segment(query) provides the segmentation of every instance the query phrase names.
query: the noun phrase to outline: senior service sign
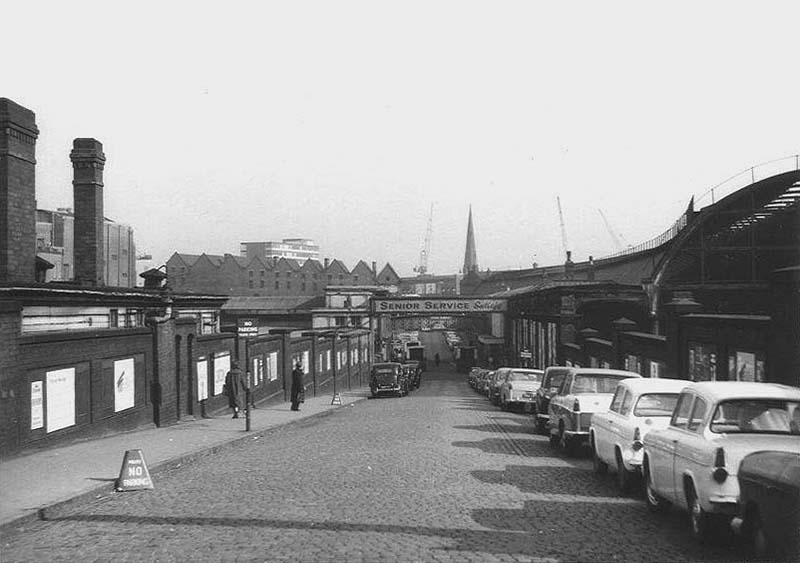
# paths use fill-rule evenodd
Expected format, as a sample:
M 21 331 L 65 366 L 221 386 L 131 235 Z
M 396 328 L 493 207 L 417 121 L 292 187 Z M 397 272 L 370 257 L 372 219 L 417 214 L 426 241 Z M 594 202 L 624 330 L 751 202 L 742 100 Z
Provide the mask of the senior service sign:
M 507 299 L 487 298 L 423 298 L 408 298 L 376 299 L 372 300 L 372 309 L 375 314 L 409 314 L 432 315 L 491 313 L 503 312 L 507 310 Z

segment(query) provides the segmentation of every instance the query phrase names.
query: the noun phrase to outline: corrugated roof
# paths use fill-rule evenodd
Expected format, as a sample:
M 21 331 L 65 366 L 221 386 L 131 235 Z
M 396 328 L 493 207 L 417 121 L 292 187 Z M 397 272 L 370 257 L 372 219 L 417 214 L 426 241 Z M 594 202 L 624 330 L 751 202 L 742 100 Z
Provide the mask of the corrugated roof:
M 255 310 L 268 312 L 293 311 L 309 310 L 312 308 L 317 308 L 325 304 L 324 296 L 308 297 L 310 296 L 232 296 L 222 308 L 227 311 L 236 310 Z

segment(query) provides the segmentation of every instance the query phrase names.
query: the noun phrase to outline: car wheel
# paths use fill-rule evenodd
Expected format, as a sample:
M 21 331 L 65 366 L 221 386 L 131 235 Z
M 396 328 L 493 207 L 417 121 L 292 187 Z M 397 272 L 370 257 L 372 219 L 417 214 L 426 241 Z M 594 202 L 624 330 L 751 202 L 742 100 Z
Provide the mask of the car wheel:
M 693 538 L 697 541 L 702 543 L 709 539 L 711 534 L 712 522 L 711 516 L 703 509 L 698 497 L 693 487 L 691 484 L 686 494 L 690 520 L 690 531 Z
M 755 553 L 758 558 L 767 558 L 772 556 L 773 552 L 770 540 L 766 530 L 764 528 L 763 523 L 757 511 L 754 508 L 749 525 L 749 534 L 752 539 Z
M 655 491 L 648 466 L 648 460 L 645 458 L 643 465 L 645 484 L 645 499 L 649 510 L 654 513 L 665 514 L 669 507 L 669 503 L 658 495 Z
M 562 421 L 559 427 L 559 446 L 565 453 L 569 457 L 573 457 L 577 454 L 577 449 L 574 440 L 568 437 L 565 432 L 564 426 Z
M 617 480 L 617 484 L 619 489 L 622 494 L 626 494 L 630 491 L 633 479 L 633 475 L 625 468 L 621 454 L 618 449 L 616 452 Z
M 549 434 L 549 437 L 550 445 L 554 447 L 558 447 L 560 443 L 560 435 L 558 434 L 554 434 L 552 433 L 552 429 L 548 426 L 547 430 Z
M 608 469 L 608 464 L 601 460 L 598 454 L 594 438 L 593 436 L 592 438 L 593 469 L 595 473 L 599 475 L 605 474 Z

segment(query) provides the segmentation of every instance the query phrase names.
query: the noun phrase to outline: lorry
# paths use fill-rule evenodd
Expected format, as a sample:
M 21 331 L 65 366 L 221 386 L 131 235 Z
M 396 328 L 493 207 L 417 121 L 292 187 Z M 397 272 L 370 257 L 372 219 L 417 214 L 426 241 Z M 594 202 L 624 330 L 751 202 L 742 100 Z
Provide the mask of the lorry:
M 407 352 L 408 360 L 417 361 L 420 367 L 423 371 L 426 369 L 426 362 L 424 352 L 424 346 L 417 345 L 415 346 L 407 346 Z

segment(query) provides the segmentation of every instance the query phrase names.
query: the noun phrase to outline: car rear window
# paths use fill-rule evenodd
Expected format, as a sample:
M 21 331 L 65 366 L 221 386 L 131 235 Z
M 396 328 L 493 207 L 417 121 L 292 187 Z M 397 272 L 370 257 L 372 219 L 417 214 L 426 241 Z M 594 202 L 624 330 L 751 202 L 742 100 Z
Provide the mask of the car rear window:
M 576 394 L 587 393 L 595 394 L 596 393 L 614 393 L 617 385 L 621 379 L 625 379 L 625 376 L 620 376 L 585 374 L 584 375 L 580 374 L 575 376 L 575 380 L 572 386 L 572 392 Z
M 653 417 L 662 416 L 667 417 L 671 416 L 677 402 L 679 393 L 650 393 L 641 395 L 635 406 L 634 411 L 634 416 L 646 416 Z
M 743 399 L 723 401 L 716 407 L 710 426 L 710 431 L 717 433 L 789 434 L 800 435 L 800 401 L 790 401 L 775 399 Z
M 540 381 L 541 375 L 536 373 L 522 372 L 512 372 L 509 376 L 508 381 L 531 381 L 536 382 Z

